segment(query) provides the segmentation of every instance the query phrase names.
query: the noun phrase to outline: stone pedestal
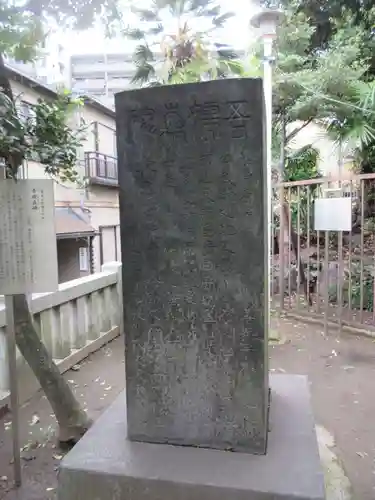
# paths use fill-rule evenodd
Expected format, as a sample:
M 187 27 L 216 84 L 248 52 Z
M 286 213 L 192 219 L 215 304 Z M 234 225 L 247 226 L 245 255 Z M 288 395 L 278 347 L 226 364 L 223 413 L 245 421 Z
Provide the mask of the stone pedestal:
M 310 406 L 307 381 L 305 377 L 296 375 L 270 375 L 271 396 L 269 441 L 267 455 L 255 455 L 225 451 L 133 442 L 127 440 L 125 393 L 121 394 L 115 403 L 98 420 L 92 428 L 65 458 L 62 462 L 59 475 L 58 500 L 302 500 L 325 500 L 323 477 L 318 452 L 314 422 Z

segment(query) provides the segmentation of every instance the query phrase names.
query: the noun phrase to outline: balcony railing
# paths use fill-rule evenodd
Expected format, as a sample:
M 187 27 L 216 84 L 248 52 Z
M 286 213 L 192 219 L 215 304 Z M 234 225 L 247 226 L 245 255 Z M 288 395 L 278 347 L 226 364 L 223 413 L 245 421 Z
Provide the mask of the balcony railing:
M 94 152 L 85 152 L 85 164 L 86 176 L 90 184 L 110 186 L 118 186 L 118 173 L 117 158 L 102 153 Z

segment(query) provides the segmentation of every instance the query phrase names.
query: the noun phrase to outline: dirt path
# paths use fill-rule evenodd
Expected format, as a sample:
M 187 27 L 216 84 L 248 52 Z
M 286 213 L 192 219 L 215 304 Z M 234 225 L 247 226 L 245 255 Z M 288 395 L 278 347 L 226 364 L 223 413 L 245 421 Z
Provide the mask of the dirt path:
M 51 500 L 56 498 L 56 490 L 57 483 L 56 472 L 62 456 L 61 452 L 54 447 L 53 432 L 55 421 L 48 403 L 42 393 L 37 393 L 21 411 L 21 444 L 27 448 L 23 453 L 23 487 L 17 492 L 11 490 L 12 466 L 8 463 L 12 455 L 11 448 L 11 436 L 8 415 L 0 421 L 0 500 Z M 119 338 L 89 357 L 80 367 L 79 371 L 68 371 L 65 376 L 72 386 L 78 397 L 93 418 L 97 417 L 102 411 L 108 407 L 124 387 L 125 376 L 124 361 L 124 347 L 123 338 Z
M 374 395 L 375 373 L 375 343 L 371 339 L 349 336 L 338 337 L 334 331 L 326 339 L 322 334 L 322 328 L 285 319 L 273 319 L 273 328 L 278 329 L 286 340 L 286 344 L 270 347 L 270 369 L 274 371 L 308 374 L 311 384 L 313 405 L 317 422 L 333 434 L 337 445 L 337 453 L 343 462 L 354 489 L 354 500 L 373 500 L 375 496 L 375 399 Z M 52 438 L 54 423 L 48 403 L 42 394 L 37 394 L 22 410 L 22 443 L 27 446 L 23 454 L 23 467 L 24 485 L 18 492 L 12 491 L 12 468 L 10 464 L 11 450 L 9 416 L 0 420 L 0 500 L 56 500 L 56 473 L 62 454 L 54 448 Z M 113 400 L 124 386 L 123 339 L 119 338 L 84 362 L 78 371 L 70 371 L 66 375 L 79 397 L 94 417 L 98 416 Z
M 307 374 L 310 380 L 313 406 L 317 423 L 327 428 L 334 436 L 337 447 L 337 453 L 342 462 L 353 487 L 353 500 L 375 500 L 375 388 L 375 342 L 371 339 L 347 335 L 339 336 L 334 330 L 325 338 L 319 326 L 302 324 L 286 319 L 274 320 L 274 326 L 288 341 L 283 345 L 278 345 L 271 348 L 271 370 L 302 374 Z

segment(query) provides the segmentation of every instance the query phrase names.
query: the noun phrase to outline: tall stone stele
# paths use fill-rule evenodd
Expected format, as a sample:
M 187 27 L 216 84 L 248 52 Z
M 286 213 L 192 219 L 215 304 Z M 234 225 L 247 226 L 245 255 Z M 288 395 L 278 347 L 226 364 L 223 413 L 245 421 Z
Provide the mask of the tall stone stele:
M 269 398 L 267 356 L 267 254 L 267 219 L 263 89 L 260 79 L 230 79 L 202 83 L 159 87 L 123 92 L 116 96 L 123 282 L 123 300 L 125 311 L 127 414 L 128 438 L 133 441 L 202 447 L 262 454 L 266 452 Z

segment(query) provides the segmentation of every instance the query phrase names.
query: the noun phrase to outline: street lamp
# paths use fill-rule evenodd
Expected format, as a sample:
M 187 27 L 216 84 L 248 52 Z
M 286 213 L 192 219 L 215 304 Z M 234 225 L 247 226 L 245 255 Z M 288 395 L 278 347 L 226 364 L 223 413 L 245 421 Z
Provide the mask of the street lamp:
M 263 42 L 263 82 L 266 122 L 266 163 L 267 185 L 268 250 L 268 281 L 267 285 L 268 289 L 268 308 L 270 308 L 271 294 L 271 279 L 272 275 L 271 271 L 272 267 L 271 259 L 272 229 L 272 115 L 272 63 L 274 62 L 273 51 L 273 42 L 276 37 L 276 30 L 278 26 L 283 18 L 283 12 L 277 9 L 271 8 L 267 9 L 263 9 L 251 18 L 251 27 L 256 28 Z M 270 320 L 270 310 L 268 313 L 268 323 Z

